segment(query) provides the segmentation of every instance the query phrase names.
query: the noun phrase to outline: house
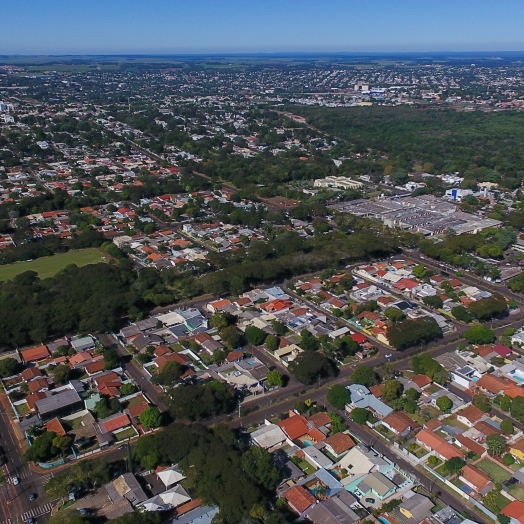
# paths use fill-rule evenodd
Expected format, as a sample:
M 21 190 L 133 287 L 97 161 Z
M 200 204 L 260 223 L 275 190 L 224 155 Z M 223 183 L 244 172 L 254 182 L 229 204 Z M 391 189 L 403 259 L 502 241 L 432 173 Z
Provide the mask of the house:
M 477 422 L 486 418 L 486 416 L 480 409 L 473 405 L 471 405 L 457 413 L 456 417 L 458 421 L 464 424 L 469 428 L 474 427 Z
M 27 382 L 35 378 L 43 376 L 41 370 L 37 367 L 31 367 L 23 370 L 22 374 L 21 372 L 21 377 Z
M 142 401 L 137 403 L 129 406 L 123 411 L 127 414 L 132 418 L 130 419 L 138 419 L 140 415 L 150 407 L 149 403 L 145 400 Z
M 59 419 L 58 418 L 54 418 L 47 422 L 44 427 L 48 432 L 53 432 L 61 436 L 65 436 L 66 432 Z
M 455 436 L 455 444 L 460 447 L 472 452 L 482 457 L 487 453 L 487 449 L 470 438 L 463 435 L 464 434 L 460 434 Z
M 511 355 L 512 351 L 510 348 L 504 345 L 497 345 L 493 347 L 493 351 L 503 358 L 507 358 Z
M 35 362 L 46 358 L 50 356 L 48 349 L 45 345 L 41 345 L 21 351 L 20 350 L 20 355 L 25 363 Z
M 268 423 L 261 428 L 255 431 L 250 435 L 253 442 L 254 442 L 259 446 L 271 452 L 272 451 L 282 446 L 287 441 L 287 437 L 283 430 L 277 425 Z
M 44 423 L 56 417 L 64 417 L 84 409 L 84 403 L 78 393 L 73 389 L 66 389 L 56 394 L 40 399 L 35 402 L 35 409 Z
M 462 468 L 462 473 L 459 478 L 462 481 L 481 495 L 485 495 L 495 487 L 490 477 L 485 473 L 476 467 L 468 464 Z
M 305 418 L 292 412 L 288 418 L 281 421 L 277 424 L 284 432 L 291 441 L 296 440 L 304 436 L 308 433 L 309 429 L 307 422 Z
M 181 485 L 177 485 L 141 503 L 138 508 L 139 511 L 164 511 L 179 507 L 191 501 L 191 497 Z
M 324 442 L 326 450 L 333 456 L 338 459 L 348 452 L 352 448 L 355 446 L 355 442 L 351 438 L 350 436 L 344 433 L 339 432 L 327 438 Z
M 499 394 L 505 394 L 513 398 L 520 396 L 524 396 L 524 389 L 517 385 L 512 381 L 506 378 L 499 377 L 492 374 L 484 374 L 474 385 L 475 390 L 495 396 Z
M 284 497 L 291 509 L 301 517 L 305 515 L 316 503 L 316 498 L 311 494 L 304 487 L 297 485 L 289 489 L 284 495 Z
M 418 522 L 421 522 L 431 515 L 431 510 L 435 504 L 430 499 L 420 494 L 416 493 L 402 502 L 398 508 L 401 514 L 405 516 L 408 519 L 413 519 Z
M 365 476 L 357 486 L 358 490 L 364 498 L 369 497 L 384 500 L 394 494 L 397 487 L 395 484 L 379 471 L 375 471 Z
M 441 437 L 424 428 L 416 436 L 416 441 L 435 453 L 435 455 L 446 461 L 454 457 L 462 458 L 465 454 Z
M 73 338 L 71 341 L 71 345 L 76 352 L 79 353 L 87 351 L 95 348 L 96 344 L 94 339 L 89 336 L 79 338 Z
M 391 413 L 394 410 L 371 394 L 368 388 L 362 385 L 356 384 L 352 384 L 346 387 L 350 390 L 351 399 L 350 408 L 361 408 L 370 409 L 377 418 L 382 419 Z
M 317 469 L 323 469 L 321 468 L 330 469 L 333 465 L 333 461 L 329 458 L 316 447 L 312 445 L 310 445 L 301 450 L 304 456 L 304 459 L 310 464 Z
M 337 464 L 339 468 L 345 469 L 350 473 L 349 477 L 342 480 L 342 483 L 345 484 L 347 490 L 349 484 L 356 480 L 358 482 L 359 479 L 373 470 L 383 471 L 392 467 L 391 464 L 379 456 L 377 452 L 360 444 L 353 448 L 341 458 Z
M 343 490 L 328 499 L 318 502 L 307 514 L 308 519 L 315 524 L 354 524 L 360 521 L 361 517 L 354 512 L 351 508 L 357 501 L 354 496 L 345 490 Z
M 118 504 L 123 499 L 125 499 L 131 503 L 133 507 L 148 499 L 147 496 L 143 491 L 135 477 L 132 473 L 125 473 L 110 483 L 105 485 L 109 498 L 113 504 Z
M 290 344 L 274 351 L 273 355 L 284 365 L 287 367 L 299 354 L 303 352 L 301 348 L 295 344 Z
M 112 433 L 119 430 L 131 425 L 131 422 L 127 414 L 123 413 L 117 413 L 104 419 L 99 420 L 98 424 L 103 434 L 104 433 Z
M 235 362 L 242 360 L 243 360 L 244 356 L 244 354 L 242 350 L 234 350 L 227 354 L 226 361 L 230 363 Z
M 35 393 L 39 391 L 47 391 L 49 388 L 49 383 L 47 378 L 45 377 L 39 377 L 34 379 L 28 383 L 28 388 L 30 393 Z
M 207 309 L 212 313 L 216 313 L 220 311 L 226 306 L 230 305 L 231 303 L 230 301 L 226 299 L 222 299 L 222 300 L 215 301 L 207 304 Z
M 178 470 L 177 466 L 170 466 L 172 467 L 165 468 L 157 472 L 157 476 L 163 483 L 167 489 L 176 484 L 187 478 Z
M 398 436 L 407 436 L 416 430 L 420 429 L 420 425 L 402 412 L 397 412 L 393 411 L 382 420 L 382 424 Z
M 414 375 L 411 379 L 412 383 L 413 382 L 422 390 L 430 385 L 433 381 L 431 378 L 426 375 L 422 374 L 417 374 L 419 375 Z
M 518 500 L 514 500 L 508 505 L 504 507 L 501 511 L 502 514 L 507 516 L 511 518 L 510 524 L 524 524 L 524 503 Z

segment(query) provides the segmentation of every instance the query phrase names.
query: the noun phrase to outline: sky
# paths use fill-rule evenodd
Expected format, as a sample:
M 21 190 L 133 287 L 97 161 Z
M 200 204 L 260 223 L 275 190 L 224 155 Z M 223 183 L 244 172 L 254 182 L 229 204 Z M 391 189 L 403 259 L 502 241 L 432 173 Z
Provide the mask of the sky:
M 0 54 L 138 54 L 328 52 L 524 51 L 524 32 L 521 27 L 524 16 L 524 0 L 337 0 L 3 0 L 1 9 Z

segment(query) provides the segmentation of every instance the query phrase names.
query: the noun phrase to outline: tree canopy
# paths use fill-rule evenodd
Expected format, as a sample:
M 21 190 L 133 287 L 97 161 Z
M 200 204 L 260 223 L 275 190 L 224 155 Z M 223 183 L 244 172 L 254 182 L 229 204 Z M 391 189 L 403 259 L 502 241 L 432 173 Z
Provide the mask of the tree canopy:
M 337 367 L 332 361 L 322 354 L 314 351 L 305 351 L 301 353 L 290 363 L 289 368 L 291 374 L 298 380 L 304 384 L 311 384 L 318 378 L 336 375 L 338 371 Z

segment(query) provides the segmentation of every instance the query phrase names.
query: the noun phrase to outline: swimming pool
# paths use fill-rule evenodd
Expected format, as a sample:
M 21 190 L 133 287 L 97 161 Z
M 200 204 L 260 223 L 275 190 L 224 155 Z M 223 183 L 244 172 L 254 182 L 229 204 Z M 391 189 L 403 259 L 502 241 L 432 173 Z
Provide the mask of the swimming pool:
M 386 518 L 382 516 L 378 516 L 378 520 L 383 524 L 391 524 L 391 522 Z
M 304 440 L 303 442 L 305 446 L 305 447 L 309 447 L 313 445 L 307 440 Z

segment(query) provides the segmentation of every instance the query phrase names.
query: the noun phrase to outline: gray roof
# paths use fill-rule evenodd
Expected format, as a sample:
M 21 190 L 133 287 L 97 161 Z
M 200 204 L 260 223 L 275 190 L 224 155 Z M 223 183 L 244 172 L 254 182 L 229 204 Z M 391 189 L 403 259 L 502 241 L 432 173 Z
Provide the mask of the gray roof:
M 315 476 L 321 481 L 325 484 L 328 489 L 328 495 L 331 496 L 343 490 L 344 488 L 342 484 L 332 475 L 328 471 L 322 468 L 315 472 Z
M 55 395 L 35 401 L 35 406 L 39 413 L 43 414 L 55 411 L 61 407 L 72 405 L 78 402 L 82 402 L 80 397 L 77 392 L 73 389 L 68 389 L 61 392 Z
M 359 489 L 364 493 L 372 489 L 379 495 L 382 497 L 386 495 L 389 491 L 396 488 L 395 484 L 394 484 L 386 477 L 382 473 L 378 472 L 373 472 L 364 477 L 363 481 L 358 485 Z
M 407 499 L 399 506 L 409 511 L 417 521 L 420 521 L 427 517 L 431 514 L 431 508 L 433 508 L 434 504 L 430 499 L 418 493 Z
M 181 516 L 171 521 L 174 524 L 191 524 L 195 523 L 200 524 L 211 524 L 214 516 L 218 513 L 219 509 L 208 506 L 202 506 L 200 507 L 188 512 Z
M 157 326 L 158 322 L 158 319 L 154 317 L 149 317 L 151 318 L 144 319 L 136 322 L 135 325 L 140 331 L 143 331 L 149 329 L 153 329 Z
M 369 408 L 371 409 L 383 417 L 389 415 L 394 410 L 378 399 L 371 393 L 367 387 L 357 384 L 352 384 L 346 387 L 349 389 L 351 396 L 351 401 L 355 407 L 362 408 Z
M 108 493 L 109 497 L 114 504 L 125 498 L 134 506 L 144 501 L 148 498 L 140 486 L 134 475 L 131 473 L 125 473 L 112 482 L 105 486 Z
M 315 524 L 352 524 L 359 521 L 360 517 L 351 509 L 350 505 L 356 502 L 355 498 L 345 490 L 343 490 L 329 499 L 316 504 L 309 512 L 306 517 Z

